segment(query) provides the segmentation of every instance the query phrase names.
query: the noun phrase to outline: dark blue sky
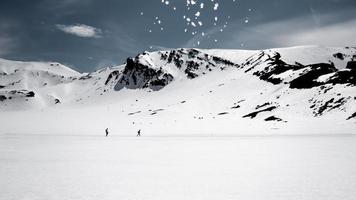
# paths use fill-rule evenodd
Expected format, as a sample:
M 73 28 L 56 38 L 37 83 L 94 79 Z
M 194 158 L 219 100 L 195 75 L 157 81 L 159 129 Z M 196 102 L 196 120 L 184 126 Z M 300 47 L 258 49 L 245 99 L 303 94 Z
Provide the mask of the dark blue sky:
M 0 0 L 0 57 L 8 59 L 20 60 L 57 61 L 73 67 L 81 72 L 94 70 L 105 66 L 123 63 L 127 57 L 135 55 L 145 50 L 154 50 L 168 48 L 189 47 L 210 48 L 258 49 L 300 45 L 356 46 L 356 0 L 235 0 L 213 0 L 195 0 L 197 4 L 186 7 L 186 0 L 169 0 L 169 6 L 159 0 L 33 0 Z M 213 10 L 216 3 L 220 3 L 217 10 Z M 199 16 L 195 20 L 195 13 Z

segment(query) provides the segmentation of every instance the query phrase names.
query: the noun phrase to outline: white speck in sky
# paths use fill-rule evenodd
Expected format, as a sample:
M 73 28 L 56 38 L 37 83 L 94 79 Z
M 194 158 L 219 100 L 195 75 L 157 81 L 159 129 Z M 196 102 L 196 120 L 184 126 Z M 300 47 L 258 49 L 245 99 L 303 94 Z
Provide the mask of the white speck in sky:
M 184 20 L 185 24 L 184 31 L 185 33 L 190 32 L 193 36 L 198 34 L 207 39 L 209 39 L 211 35 L 206 33 L 211 27 L 210 26 L 220 27 L 218 32 L 222 32 L 228 27 L 229 21 L 233 18 L 223 9 L 228 0 L 187 0 L 183 1 L 183 5 L 185 5 L 185 9 L 181 9 L 180 5 L 182 1 L 161 0 L 161 4 L 170 9 L 175 11 L 179 8 L 181 16 L 177 16 L 177 19 L 183 18 L 183 20 L 179 20 L 178 23 Z M 154 25 L 159 25 L 158 30 L 164 31 L 167 25 L 172 24 L 167 20 L 163 24 L 164 18 L 161 16 L 155 16 Z M 243 21 L 245 24 L 249 23 L 249 18 L 247 16 Z M 147 12 L 142 12 L 140 12 L 140 16 L 146 15 L 147 17 Z M 238 2 L 237 0 L 232 0 L 233 5 Z M 200 45 L 203 41 L 199 40 L 196 44 Z M 154 30 L 150 27 L 149 31 L 150 33 Z M 253 8 L 249 8 L 248 11 L 251 12 Z M 177 12 L 172 12 L 176 15 L 179 13 Z M 212 18 L 208 18 L 207 16 L 213 16 Z M 216 38 L 213 42 L 218 42 Z

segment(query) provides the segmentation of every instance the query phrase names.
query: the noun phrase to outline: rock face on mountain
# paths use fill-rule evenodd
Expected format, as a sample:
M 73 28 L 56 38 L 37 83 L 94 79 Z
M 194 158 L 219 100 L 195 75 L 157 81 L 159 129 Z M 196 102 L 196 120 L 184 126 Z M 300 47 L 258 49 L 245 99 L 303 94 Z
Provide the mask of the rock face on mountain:
M 139 55 L 135 58 L 128 58 L 127 63 L 121 77 L 120 77 L 116 86 L 115 85 L 115 90 L 120 90 L 124 88 L 131 89 L 145 88 L 149 88 L 153 90 L 159 90 L 166 86 L 172 81 L 174 77 L 161 68 L 155 68 L 149 63 L 143 63 Z
M 238 65 L 230 61 L 216 56 L 212 56 L 201 52 L 195 49 L 180 49 L 178 50 L 174 50 L 166 52 L 160 52 L 161 60 L 165 66 L 173 63 L 176 68 L 183 71 L 189 79 L 193 79 L 200 76 L 217 69 L 219 70 L 223 70 L 227 67 L 238 66 Z
M 353 70 L 351 71 L 356 71 L 356 61 L 349 61 L 347 64 L 347 65 L 346 69 Z
M 288 64 L 281 60 L 281 55 L 277 52 L 272 53 L 272 55 L 265 52 L 266 51 L 261 51 L 261 52 L 248 59 L 245 63 L 242 64 L 242 68 L 247 70 L 245 72 L 253 71 L 253 75 L 257 76 L 262 80 L 275 84 L 289 84 L 290 88 L 297 89 L 308 89 L 322 85 L 335 84 L 345 84 L 356 85 L 356 81 L 354 61 L 348 62 L 346 69 L 338 70 L 334 65 L 334 63 L 318 63 L 307 65 L 303 65 L 299 63 L 292 64 Z
M 179 72 L 180 76 L 185 76 L 189 79 L 193 79 L 215 70 L 223 70 L 227 67 L 235 67 L 239 65 L 222 58 L 206 54 L 194 49 L 179 49 L 177 50 L 166 51 L 151 53 L 145 53 L 137 55 L 135 58 L 128 58 L 121 77 L 119 78 L 118 83 L 115 87 L 115 90 L 120 90 L 124 88 L 130 89 L 147 88 L 151 89 L 155 91 L 160 90 L 173 81 L 175 77 L 170 73 Z

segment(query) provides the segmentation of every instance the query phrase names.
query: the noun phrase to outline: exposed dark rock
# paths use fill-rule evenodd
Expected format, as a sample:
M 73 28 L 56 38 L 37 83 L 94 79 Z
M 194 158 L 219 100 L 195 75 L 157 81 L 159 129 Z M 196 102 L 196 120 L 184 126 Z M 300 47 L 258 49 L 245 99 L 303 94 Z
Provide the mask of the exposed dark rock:
M 256 55 L 253 55 L 245 60 L 247 61 L 241 65 L 241 68 L 243 68 L 247 66 L 248 66 L 250 67 L 246 70 L 245 71 L 246 73 L 252 70 L 257 66 L 263 62 L 262 58 L 265 56 L 265 52 L 263 51 L 260 52 L 260 53 Z M 255 56 L 257 56 L 257 59 L 255 59 Z
M 356 112 L 349 117 L 346 119 L 349 120 L 355 118 L 356 118 Z
M 14 95 L 17 93 L 21 93 L 15 90 L 13 90 L 9 92 L 9 94 Z
M 20 80 L 13 82 L 8 85 L 10 85 L 14 86 L 16 84 L 20 83 L 22 81 Z
M 193 58 L 197 56 L 200 52 L 198 50 L 194 49 L 189 49 L 188 52 L 189 58 Z
M 6 87 L 2 85 L 1 86 L 0 84 L 0 89 L 2 89 Z
M 59 66 L 59 64 L 57 63 L 51 63 L 50 66 Z
M 108 77 L 106 81 L 105 80 L 105 85 L 106 85 L 110 82 L 112 78 L 116 78 L 114 79 L 117 80 L 120 74 L 120 71 L 116 71 L 118 70 L 111 72 Z
M 173 62 L 179 70 L 180 68 L 181 70 L 183 63 L 184 65 L 184 60 L 182 58 L 183 53 L 184 55 L 183 50 L 177 50 L 179 51 L 173 50 L 169 52 L 169 55 L 167 59 L 167 54 L 162 54 L 161 59 L 163 60 L 167 60 L 168 63 L 172 63 Z
M 355 85 L 356 87 L 356 70 L 346 71 L 347 70 L 343 71 L 339 71 L 335 73 L 335 75 L 330 78 L 325 84 L 330 84 L 328 83 L 335 84 L 348 84 Z
M 253 112 L 247 115 L 243 116 L 243 118 L 248 118 L 248 117 L 252 119 L 256 117 L 257 117 L 257 115 L 263 112 L 267 112 L 275 110 L 277 108 L 276 106 L 272 106 L 270 107 L 269 107 L 265 109 L 259 111 Z
M 172 80 L 173 82 L 174 77 L 170 74 L 165 73 L 165 75 L 164 73 L 161 79 L 156 79 L 151 81 L 151 86 L 159 88 L 162 88 L 169 84 Z
M 350 98 L 351 97 L 347 98 L 344 97 L 337 100 L 334 99 L 336 98 L 333 98 L 327 101 L 320 106 L 319 107 L 313 106 L 314 109 L 315 107 L 315 113 L 314 111 L 315 116 L 322 116 L 326 111 L 330 111 L 341 107 L 347 103 Z
M 325 94 L 333 88 L 332 86 L 327 86 L 329 87 L 322 85 L 324 86 L 320 86 L 321 91 L 325 92 L 323 93 Z
M 332 64 L 324 63 L 319 63 L 321 64 L 317 64 L 309 65 L 310 69 L 307 70 L 307 72 L 295 79 L 290 82 L 290 88 L 295 89 L 308 89 L 322 85 L 323 85 L 323 83 L 317 82 L 316 79 L 323 75 L 332 73 L 337 71 L 337 69 Z
M 188 70 L 185 70 L 185 74 L 186 73 L 188 78 L 190 79 L 194 79 L 194 78 L 198 77 L 198 75 Z
M 356 61 L 350 61 L 347 63 L 347 67 L 345 68 L 350 69 L 352 69 L 350 70 L 356 71 Z
M 21 90 L 12 90 L 8 92 L 9 96 L 8 94 L 8 99 L 12 99 L 12 97 L 28 97 L 32 98 L 30 97 L 35 97 L 35 93 L 33 91 Z
M 332 55 L 335 56 L 333 57 L 340 59 L 340 60 L 344 60 L 344 59 L 346 55 L 341 53 L 337 53 Z
M 26 95 L 26 97 L 35 97 L 35 93 L 33 91 L 29 91 Z
M 247 101 L 244 99 L 239 101 L 236 103 L 237 104 Z
M 218 115 L 226 115 L 230 113 L 227 112 L 221 112 L 223 113 L 218 113 Z
M 282 83 L 283 80 L 278 78 L 273 78 L 272 76 L 280 74 L 290 70 L 297 70 L 301 68 L 303 66 L 294 65 L 290 65 L 281 60 L 281 56 L 277 51 L 273 57 L 269 57 L 266 61 L 268 61 L 268 66 L 262 71 L 258 71 L 253 74 L 253 75 L 257 76 L 262 80 L 264 80 L 272 83 L 276 85 Z
M 236 66 L 236 64 L 228 60 L 221 58 L 220 57 L 212 56 L 213 61 L 215 61 L 215 63 L 220 64 L 231 66 Z
M 84 76 L 83 76 L 78 79 L 80 80 L 85 80 L 90 79 L 93 77 L 89 74 Z
M 198 70 L 200 65 L 197 63 L 193 61 L 187 61 L 187 67 L 185 71 L 185 74 L 186 72 L 188 78 L 193 79 L 197 77 L 199 76 L 197 74 L 192 71 L 194 71 Z
M 257 110 L 266 106 L 271 105 L 271 103 L 269 102 L 267 102 L 261 105 L 257 105 L 255 109 Z
M 164 109 L 155 109 L 157 110 L 152 110 L 154 111 L 150 110 L 148 111 L 152 111 L 151 115 L 155 115 L 159 113 L 158 112 L 164 111 Z
M 149 53 L 138 55 L 134 58 L 128 58 L 126 64 L 125 69 L 119 77 L 119 72 L 115 72 L 114 74 L 110 74 L 105 83 L 106 85 L 114 77 L 119 79 L 115 87 L 115 90 L 120 90 L 123 88 L 133 89 L 144 88 L 149 88 L 153 90 L 160 90 L 174 80 L 173 76 L 165 71 L 162 66 L 160 69 L 156 66 L 150 66 L 151 61 L 147 61 L 141 56 Z M 179 69 L 183 69 L 188 79 L 193 79 L 212 71 L 213 68 L 218 66 L 224 70 L 224 66 L 237 66 L 237 65 L 227 60 L 218 57 L 210 56 L 195 49 L 179 49 L 165 52 L 157 52 L 160 56 L 161 61 L 165 62 L 168 64 L 172 64 Z
M 153 90 L 159 90 L 171 82 L 175 78 L 170 74 L 166 73 L 161 69 L 155 69 L 150 66 L 145 65 L 140 62 L 140 57 L 134 58 L 128 58 L 127 63 L 123 72 L 123 74 L 115 87 L 115 90 L 120 90 L 125 87 L 130 89 L 145 88 L 149 88 Z
M 5 101 L 7 98 L 5 95 L 0 95 L 0 101 Z
M 240 105 L 236 105 L 236 106 L 231 107 L 231 109 L 237 109 L 241 107 Z
M 347 68 L 352 70 L 340 70 L 336 69 L 333 63 L 322 63 L 309 65 L 305 66 L 297 62 L 293 65 L 285 63 L 281 58 L 281 56 L 277 51 L 271 56 L 263 51 L 258 54 L 252 56 L 246 60 L 242 67 L 250 67 L 244 72 L 248 72 L 255 68 L 262 63 L 267 62 L 267 66 L 262 69 L 257 70 L 252 74 L 258 77 L 262 80 L 267 81 L 273 84 L 277 85 L 283 83 L 290 84 L 290 88 L 297 89 L 308 89 L 328 84 L 349 84 L 356 85 L 356 73 L 355 75 L 356 67 L 356 61 L 350 61 L 347 66 Z M 276 76 L 291 70 L 294 71 L 300 70 L 301 74 L 292 81 L 286 81 L 281 78 L 276 78 Z M 333 73 L 335 73 L 330 79 L 324 82 L 318 82 L 317 79 L 321 76 Z M 339 58 L 344 58 L 346 55 L 340 54 L 333 55 Z
M 266 117 L 265 121 L 279 121 L 277 122 L 284 121 L 282 119 L 274 116 L 271 116 L 267 118 Z
M 181 69 L 185 67 L 184 71 L 189 79 L 193 79 L 199 77 L 199 74 L 205 74 L 213 70 L 218 65 L 222 65 L 219 69 L 224 70 L 226 66 L 238 66 L 238 65 L 228 60 L 218 57 L 209 55 L 201 52 L 195 49 L 180 49 L 178 50 L 172 50 L 168 52 L 160 52 L 161 56 L 161 60 L 165 61 L 169 64 L 170 63 L 174 63 L 177 68 Z M 202 70 L 205 69 L 206 71 Z
M 141 113 L 141 111 L 136 111 L 138 112 L 134 112 L 127 114 L 129 115 L 133 115 Z
M 55 99 L 55 104 L 60 104 L 61 102 L 59 99 Z

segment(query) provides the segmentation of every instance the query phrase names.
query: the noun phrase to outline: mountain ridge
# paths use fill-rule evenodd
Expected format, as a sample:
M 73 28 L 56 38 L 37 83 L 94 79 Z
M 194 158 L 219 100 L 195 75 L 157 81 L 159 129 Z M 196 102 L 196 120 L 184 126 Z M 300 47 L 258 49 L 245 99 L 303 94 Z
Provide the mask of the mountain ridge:
M 53 70 L 61 65 L 47 66 L 50 72 L 43 70 L 22 70 L 0 75 L 0 110 L 17 117 L 26 113 L 36 113 L 40 110 L 50 113 L 66 112 L 80 118 L 74 111 L 93 113 L 98 113 L 103 119 L 99 124 L 105 124 L 113 118 L 125 122 L 124 130 L 141 123 L 146 127 L 154 127 L 158 129 L 159 119 L 169 124 L 188 124 L 193 129 L 200 131 L 201 124 L 205 124 L 207 130 L 213 130 L 211 123 L 220 124 L 232 123 L 226 127 L 237 128 L 233 121 L 243 124 L 244 130 L 254 131 L 250 122 L 256 123 L 271 130 L 273 125 L 286 132 L 291 131 L 304 118 L 310 121 L 318 121 L 316 128 L 322 132 L 329 132 L 323 124 L 332 122 L 337 124 L 332 130 L 348 132 L 355 128 L 356 94 L 356 72 L 355 68 L 356 48 L 341 48 L 319 47 L 309 46 L 281 49 L 254 51 L 232 50 L 176 49 L 154 52 L 145 52 L 127 60 L 124 65 L 105 68 L 86 74 L 80 74 L 73 72 L 61 76 L 62 68 L 57 72 Z M 81 124 L 89 119 L 82 119 Z M 179 125 L 176 130 L 183 130 Z

